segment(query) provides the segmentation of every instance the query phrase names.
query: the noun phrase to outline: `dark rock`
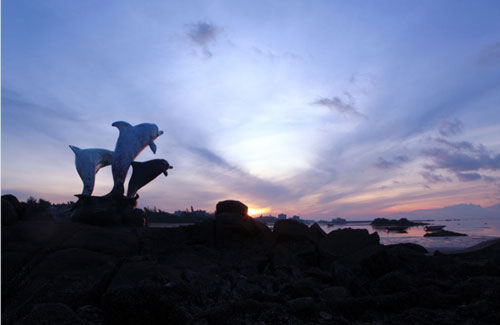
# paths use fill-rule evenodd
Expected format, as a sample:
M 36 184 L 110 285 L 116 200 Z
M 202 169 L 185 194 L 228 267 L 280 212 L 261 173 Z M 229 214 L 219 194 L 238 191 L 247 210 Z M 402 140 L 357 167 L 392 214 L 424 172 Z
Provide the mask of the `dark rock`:
M 1 225 L 4 226 L 8 226 L 14 224 L 18 221 L 18 214 L 15 209 L 9 201 L 3 198 L 2 197 L 1 208 Z
M 16 211 L 18 215 L 19 218 L 22 218 L 24 213 L 24 209 L 22 205 L 19 201 L 14 195 L 10 194 L 5 194 L 7 195 L 2 195 L 2 197 L 1 198 L 6 200 L 9 201 Z
M 291 313 L 297 314 L 306 312 L 310 312 L 315 309 L 315 305 L 314 300 L 312 297 L 302 297 L 293 299 L 287 301 L 287 304 L 289 308 Z
M 271 230 L 266 226 L 260 222 L 255 220 L 251 217 L 234 214 L 224 213 L 220 213 L 216 215 L 215 222 L 215 241 L 217 245 L 238 245 L 236 246 L 245 245 L 249 239 L 255 239 L 259 238 L 262 243 L 270 244 L 273 240 Z
M 273 233 L 274 237 L 278 240 L 311 240 L 311 235 L 308 227 L 304 224 L 295 220 L 289 219 L 284 220 L 278 220 L 274 225 L 273 229 Z
M 89 304 L 92 304 L 113 272 L 117 259 L 111 256 L 80 249 L 64 249 L 52 253 L 48 255 L 26 275 L 23 285 L 19 287 L 5 303 L 4 307 L 14 314 L 22 314 L 30 309 L 32 305 L 39 303 L 63 303 L 73 307 Z
M 140 244 L 137 236 L 129 232 L 116 232 L 111 229 L 93 226 L 86 226 L 82 225 L 81 231 L 76 232 L 75 234 L 65 241 L 64 245 L 68 247 L 84 249 L 104 254 L 107 254 L 120 257 L 130 256 L 139 253 L 140 249 Z
M 333 316 L 329 313 L 324 311 L 320 311 L 319 314 L 319 315 L 323 320 L 328 321 L 332 320 Z
M 137 198 L 130 198 L 111 196 L 101 196 L 103 197 L 93 196 L 77 195 L 78 199 L 71 215 L 71 221 L 76 222 L 102 226 L 120 226 L 143 227 L 145 222 L 144 215 L 139 215 L 133 211 L 137 204 Z
M 150 261 L 138 261 L 123 264 L 116 274 L 113 278 L 106 291 L 101 298 L 102 305 L 107 315 L 107 323 L 118 324 L 151 324 L 155 323 L 168 324 L 182 324 L 187 323 L 188 317 L 186 313 L 179 305 L 182 301 L 177 288 L 166 274 L 168 272 L 167 268 Z M 180 277 L 178 274 L 175 281 L 180 281 Z
M 372 287 L 372 292 L 379 294 L 390 294 L 402 291 L 407 291 L 411 290 L 412 286 L 412 282 L 411 278 L 399 271 L 394 271 L 384 275 L 378 279 L 373 282 Z
M 324 250 L 329 252 L 334 255 L 339 256 L 348 255 L 368 246 L 379 245 L 380 238 L 377 233 L 369 234 L 366 229 L 357 229 L 345 228 L 332 231 L 327 236 L 327 237 L 320 241 L 320 247 Z
M 465 234 L 449 231 L 441 229 L 441 230 L 436 231 L 432 232 L 429 232 L 424 235 L 424 237 L 440 237 L 459 236 L 467 236 L 467 234 Z
M 321 288 L 322 284 L 319 280 L 312 278 L 303 278 L 296 280 L 291 283 L 284 286 L 280 293 L 289 297 L 294 298 L 308 296 L 313 297 L 317 297 Z
M 66 305 L 59 303 L 47 303 L 45 304 L 41 304 L 35 305 L 29 314 L 18 323 L 21 325 L 76 325 L 80 324 L 82 325 L 86 324 L 73 310 Z
M 345 299 L 351 296 L 349 292 L 345 287 L 339 286 L 332 286 L 326 288 L 322 290 L 320 296 L 322 300 L 331 301 L 340 301 Z
M 77 314 L 81 319 L 90 324 L 99 325 L 101 325 L 105 323 L 105 314 L 102 310 L 95 306 L 91 305 L 84 305 L 86 306 L 82 306 L 77 310 Z
M 411 243 L 399 243 L 401 244 L 397 244 L 387 245 L 385 246 L 386 248 L 394 251 L 398 251 L 400 252 L 405 251 L 410 254 L 426 254 L 429 252 L 424 247 L 417 244 Z
M 309 227 L 310 238 L 314 241 L 317 242 L 327 236 L 326 232 L 316 223 L 315 223 Z
M 233 200 L 228 200 L 224 201 L 221 201 L 217 203 L 216 208 L 216 215 L 225 213 L 234 215 L 238 215 L 244 217 L 248 216 L 248 208 L 246 205 L 239 201 Z

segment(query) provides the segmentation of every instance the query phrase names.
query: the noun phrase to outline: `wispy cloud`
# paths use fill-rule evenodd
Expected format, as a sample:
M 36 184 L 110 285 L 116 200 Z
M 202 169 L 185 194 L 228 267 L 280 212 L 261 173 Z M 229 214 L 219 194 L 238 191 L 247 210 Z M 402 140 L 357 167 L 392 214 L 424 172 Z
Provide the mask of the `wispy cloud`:
M 440 124 L 439 128 L 439 132 L 442 136 L 446 136 L 446 137 L 455 135 L 459 134 L 463 132 L 463 125 L 461 121 L 455 118 L 454 120 L 443 120 Z
M 235 192 L 250 196 L 261 202 L 266 202 L 270 204 L 278 202 L 283 202 L 291 199 L 293 195 L 289 189 L 282 185 L 265 180 L 250 174 L 238 166 L 232 164 L 222 157 L 213 151 L 205 147 L 197 146 L 191 146 L 186 149 L 208 165 L 205 171 L 205 176 L 210 176 L 220 180 L 227 188 L 228 192 Z
M 433 164 L 425 166 L 429 170 L 442 169 L 455 174 L 459 181 L 467 182 L 481 179 L 482 177 L 479 171 L 484 170 L 490 170 L 495 171 L 500 170 L 500 154 L 495 154 L 486 149 L 484 145 L 475 145 L 467 141 L 457 142 L 453 142 L 442 139 L 435 139 L 435 142 L 442 145 L 441 147 L 435 147 L 424 150 L 424 154 L 432 160 Z
M 461 181 L 465 182 L 478 180 L 481 179 L 481 175 L 478 173 L 456 173 L 457 178 Z
M 481 50 L 478 55 L 477 62 L 480 65 L 484 65 L 495 64 L 500 63 L 500 42 L 496 42 L 496 43 L 491 44 Z
M 186 34 L 189 40 L 202 50 L 202 52 L 205 57 L 209 58 L 213 56 L 212 52 L 209 48 L 212 44 L 216 42 L 219 35 L 223 29 L 217 26 L 212 23 L 203 21 L 199 21 L 199 22 L 189 25 L 189 29 Z
M 360 113 L 354 105 L 354 99 L 350 94 L 346 92 L 346 97 L 347 95 L 349 103 L 342 100 L 342 99 L 336 96 L 332 97 L 333 98 L 322 97 L 318 99 L 312 103 L 314 105 L 323 106 L 342 114 L 347 115 L 359 117 L 366 117 L 364 114 Z
M 447 182 L 451 182 L 451 178 L 443 176 L 442 175 L 433 173 L 429 171 L 422 171 L 420 174 L 422 177 L 430 183 L 434 184 Z
M 378 168 L 381 169 L 390 169 L 394 168 L 399 167 L 403 164 L 410 161 L 409 157 L 405 155 L 400 155 L 395 157 L 391 160 L 387 160 L 382 157 L 378 157 L 378 158 L 374 165 Z
M 41 134 L 49 137 L 57 141 L 65 141 L 65 138 L 67 125 L 76 123 L 81 125 L 86 124 L 86 120 L 82 119 L 77 112 L 61 104 L 54 104 L 54 108 L 49 105 L 36 103 L 20 93 L 7 88 L 2 88 L 2 94 L 1 98 L 2 106 L 2 126 L 9 130 L 9 134 L 23 134 L 23 138 L 27 138 L 30 135 L 36 136 Z

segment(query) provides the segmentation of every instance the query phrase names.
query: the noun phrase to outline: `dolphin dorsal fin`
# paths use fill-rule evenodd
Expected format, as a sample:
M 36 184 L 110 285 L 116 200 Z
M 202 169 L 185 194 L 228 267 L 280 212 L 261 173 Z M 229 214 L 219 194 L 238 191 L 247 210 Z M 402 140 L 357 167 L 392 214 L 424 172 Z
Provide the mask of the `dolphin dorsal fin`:
M 120 131 L 130 128 L 132 128 L 132 125 L 124 121 L 117 121 L 113 123 L 112 124 L 113 127 L 117 127 L 119 130 Z
M 75 154 L 79 151 L 81 150 L 81 149 L 75 146 L 69 145 L 69 146 Z

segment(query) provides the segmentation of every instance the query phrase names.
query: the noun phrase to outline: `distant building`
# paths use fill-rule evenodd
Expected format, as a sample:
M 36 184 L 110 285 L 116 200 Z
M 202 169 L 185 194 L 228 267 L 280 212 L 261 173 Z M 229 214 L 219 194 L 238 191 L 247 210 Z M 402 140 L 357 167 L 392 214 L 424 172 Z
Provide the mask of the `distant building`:
M 287 218 L 287 215 L 285 214 L 278 214 L 278 218 L 279 220 L 283 220 Z
M 299 221 L 301 220 L 300 217 L 300 216 L 295 215 L 290 219 L 294 220 Z

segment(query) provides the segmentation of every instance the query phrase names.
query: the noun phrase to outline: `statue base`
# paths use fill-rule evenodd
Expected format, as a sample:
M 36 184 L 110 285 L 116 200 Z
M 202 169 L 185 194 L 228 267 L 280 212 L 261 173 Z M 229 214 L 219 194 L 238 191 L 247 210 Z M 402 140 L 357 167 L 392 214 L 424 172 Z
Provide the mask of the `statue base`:
M 127 198 L 123 196 L 97 196 L 75 195 L 78 199 L 71 213 L 71 220 L 75 222 L 103 226 L 118 226 L 141 227 L 146 226 L 145 217 L 142 210 L 136 209 L 138 196 L 134 198 Z

